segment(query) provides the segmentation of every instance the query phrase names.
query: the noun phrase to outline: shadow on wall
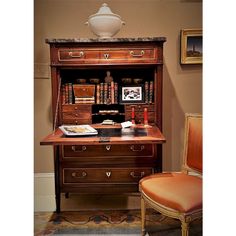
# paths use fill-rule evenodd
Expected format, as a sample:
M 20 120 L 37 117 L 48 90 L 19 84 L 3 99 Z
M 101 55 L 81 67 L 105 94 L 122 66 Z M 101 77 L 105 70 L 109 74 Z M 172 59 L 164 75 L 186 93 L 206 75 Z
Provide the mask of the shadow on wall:
M 163 83 L 163 131 L 167 141 L 163 146 L 163 171 L 179 171 L 181 167 L 182 162 L 183 133 L 185 114 L 181 107 L 178 99 L 167 67 L 166 68 L 165 57 L 164 62 L 163 72 L 164 76 Z

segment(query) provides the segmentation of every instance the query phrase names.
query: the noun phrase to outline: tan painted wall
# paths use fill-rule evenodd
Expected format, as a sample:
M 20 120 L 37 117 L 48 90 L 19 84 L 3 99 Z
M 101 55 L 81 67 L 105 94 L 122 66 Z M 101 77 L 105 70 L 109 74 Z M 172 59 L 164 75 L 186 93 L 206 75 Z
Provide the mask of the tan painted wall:
M 90 15 L 96 13 L 103 2 L 107 3 L 113 12 L 120 15 L 126 24 L 115 37 L 134 37 L 163 36 L 167 37 L 167 41 L 164 46 L 164 59 L 163 114 L 163 130 L 168 142 L 164 145 L 163 162 L 164 170 L 180 170 L 182 159 L 184 118 L 184 113 L 189 112 L 202 112 L 202 67 L 198 65 L 192 66 L 188 65 L 180 66 L 179 61 L 179 35 L 182 28 L 202 28 L 202 1 L 198 0 L 106 0 L 35 0 L 34 7 L 35 7 L 34 36 L 35 43 L 34 52 L 34 62 L 42 70 L 34 81 L 34 93 L 35 99 L 34 103 L 35 141 L 35 172 L 53 172 L 53 164 L 52 147 L 44 146 L 39 145 L 40 140 L 52 130 L 51 103 L 51 80 L 42 74 L 47 74 L 47 64 L 49 64 L 49 47 L 45 42 L 45 38 L 63 38 L 86 37 L 95 37 L 84 24 Z

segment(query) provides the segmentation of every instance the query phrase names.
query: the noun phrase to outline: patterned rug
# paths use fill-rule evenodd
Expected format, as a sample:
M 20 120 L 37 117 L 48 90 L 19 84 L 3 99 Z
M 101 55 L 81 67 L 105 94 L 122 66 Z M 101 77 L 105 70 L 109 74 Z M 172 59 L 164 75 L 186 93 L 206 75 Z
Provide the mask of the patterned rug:
M 141 221 L 140 210 L 107 210 L 105 211 L 91 211 L 69 212 L 63 212 L 59 214 L 46 212 L 35 213 L 34 228 L 34 235 L 37 236 L 48 235 L 73 236 L 77 235 L 86 236 L 97 236 L 107 235 L 116 236 L 141 236 Z M 146 222 L 147 236 L 177 236 L 181 235 L 181 229 L 180 222 L 181 221 L 164 217 L 155 211 L 150 209 L 147 210 Z M 202 220 L 194 221 L 190 228 L 190 236 L 202 236 Z

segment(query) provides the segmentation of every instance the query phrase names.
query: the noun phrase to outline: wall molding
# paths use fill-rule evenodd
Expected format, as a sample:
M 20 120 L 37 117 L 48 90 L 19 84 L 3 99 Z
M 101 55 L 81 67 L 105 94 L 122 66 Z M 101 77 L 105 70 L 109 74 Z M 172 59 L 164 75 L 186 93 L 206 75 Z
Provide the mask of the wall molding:
M 50 65 L 47 63 L 34 63 L 34 78 L 37 79 L 49 79 L 50 77 Z

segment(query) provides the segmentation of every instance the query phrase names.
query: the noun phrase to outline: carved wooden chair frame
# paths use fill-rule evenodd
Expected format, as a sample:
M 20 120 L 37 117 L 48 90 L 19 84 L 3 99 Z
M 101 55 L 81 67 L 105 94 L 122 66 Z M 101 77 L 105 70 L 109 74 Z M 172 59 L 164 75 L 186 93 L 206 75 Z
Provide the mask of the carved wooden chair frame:
M 182 235 L 183 236 L 188 236 L 189 234 L 189 226 L 190 222 L 194 221 L 194 220 L 202 218 L 202 209 L 186 213 L 182 213 L 173 209 L 169 208 L 158 203 L 154 201 L 150 198 L 140 189 L 141 195 L 141 219 L 142 234 L 143 236 L 146 234 L 145 225 L 145 220 L 146 206 L 148 205 L 165 216 L 178 219 L 181 221 Z M 198 174 L 201 179 L 202 175 L 202 172 L 194 168 L 194 169 L 187 165 L 187 153 L 189 129 L 189 119 L 193 118 L 197 118 L 202 119 L 202 115 L 198 114 L 186 114 L 185 123 L 185 131 L 184 146 L 183 161 L 182 172 L 186 174 L 190 174 L 190 172 Z

